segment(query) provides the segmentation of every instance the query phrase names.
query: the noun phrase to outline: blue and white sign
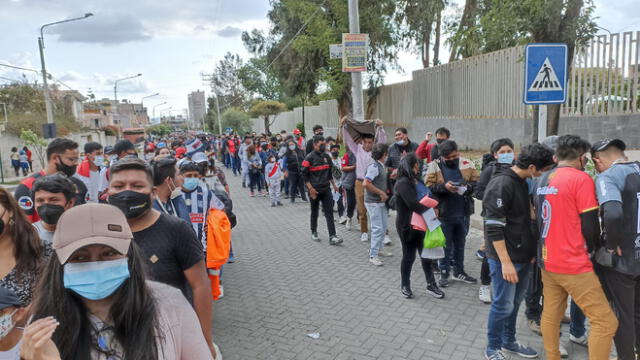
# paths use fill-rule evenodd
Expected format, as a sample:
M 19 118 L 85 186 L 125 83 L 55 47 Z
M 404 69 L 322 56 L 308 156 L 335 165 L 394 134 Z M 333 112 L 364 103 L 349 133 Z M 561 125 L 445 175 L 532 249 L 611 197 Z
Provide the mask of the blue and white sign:
M 225 129 L 225 133 L 227 134 L 231 134 L 233 131 L 234 130 L 230 127 L 228 127 Z
M 568 68 L 567 63 L 568 49 L 566 44 L 560 43 L 534 43 L 528 44 L 525 48 L 525 66 L 524 97 L 523 102 L 526 104 L 557 104 L 564 103 L 567 98 L 567 76 Z

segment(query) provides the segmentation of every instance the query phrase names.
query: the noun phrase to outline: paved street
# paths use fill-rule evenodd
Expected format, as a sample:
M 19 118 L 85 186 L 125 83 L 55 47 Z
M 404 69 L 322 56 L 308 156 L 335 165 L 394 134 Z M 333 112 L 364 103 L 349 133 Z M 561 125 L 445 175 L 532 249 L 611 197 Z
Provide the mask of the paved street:
M 394 243 L 389 249 L 395 254 L 379 269 L 367 263 L 367 246 L 359 241 L 359 232 L 347 232 L 343 225 L 337 225 L 338 232 L 345 240 L 344 246 L 329 246 L 324 217 L 319 220 L 322 243 L 315 243 L 309 239 L 308 203 L 298 203 L 272 209 L 266 197 L 250 198 L 239 182 L 239 178 L 229 175 L 238 222 L 233 234 L 233 242 L 238 262 L 224 267 L 223 278 L 225 297 L 217 303 L 214 312 L 214 334 L 226 360 L 272 359 L 482 359 L 482 352 L 486 344 L 486 322 L 489 306 L 480 303 L 477 297 L 478 286 L 455 283 L 445 289 L 446 298 L 442 301 L 425 294 L 425 283 L 418 261 L 414 267 L 412 286 L 416 297 L 410 301 L 401 297 L 399 267 L 401 251 L 394 224 L 391 232 Z M 472 228 L 468 239 L 466 266 L 468 274 L 479 277 L 480 263 L 473 255 L 481 241 L 481 232 Z M 541 338 L 530 332 L 522 315 L 519 325 L 519 341 L 542 351 Z M 563 338 L 572 359 L 587 359 L 586 350 L 568 343 L 568 327 L 563 326 Z M 321 338 L 314 340 L 306 335 L 318 332 Z

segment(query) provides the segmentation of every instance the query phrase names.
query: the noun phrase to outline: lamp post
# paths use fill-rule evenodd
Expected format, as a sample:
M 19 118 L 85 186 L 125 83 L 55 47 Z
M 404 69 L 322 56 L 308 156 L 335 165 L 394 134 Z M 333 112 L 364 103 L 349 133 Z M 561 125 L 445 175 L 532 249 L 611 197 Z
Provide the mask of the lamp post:
M 144 99 L 154 97 L 160 95 L 159 93 L 156 93 L 154 94 L 142 97 L 141 100 L 141 105 L 143 109 L 144 107 Z
M 153 117 L 155 120 L 155 109 L 159 106 L 161 106 L 167 104 L 166 100 L 165 102 L 155 105 L 154 105 L 152 110 L 153 112 Z
M 4 128 L 8 122 L 7 110 L 6 103 L 0 103 L 0 105 L 3 105 L 4 113 L 4 122 L 0 124 L 0 137 L 2 134 L 2 132 L 6 129 Z M 4 175 L 3 164 L 1 150 L 0 148 L 0 183 L 4 183 Z
M 51 23 L 46 24 L 40 27 L 40 36 L 38 39 L 38 41 L 42 71 L 43 83 L 45 100 L 47 119 L 47 124 L 54 124 L 53 113 L 53 109 L 52 105 L 48 86 L 47 81 L 47 75 L 44 56 L 44 28 L 49 26 L 75 21 L 85 19 L 94 15 L 91 13 L 86 13 L 84 16 Z
M 118 82 L 127 80 L 135 78 L 142 76 L 142 73 L 138 73 L 138 74 L 120 79 L 115 80 L 114 85 L 114 99 L 117 105 L 118 98 L 117 100 L 117 88 Z

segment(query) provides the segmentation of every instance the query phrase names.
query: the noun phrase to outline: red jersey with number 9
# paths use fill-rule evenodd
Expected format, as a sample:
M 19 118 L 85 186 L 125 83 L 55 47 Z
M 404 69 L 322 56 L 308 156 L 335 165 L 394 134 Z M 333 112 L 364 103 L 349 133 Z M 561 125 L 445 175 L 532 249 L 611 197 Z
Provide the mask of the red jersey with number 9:
M 544 175 L 542 181 L 535 190 L 538 220 L 541 239 L 539 243 L 539 265 L 548 272 L 563 274 L 580 274 L 594 270 L 588 255 L 586 241 L 582 233 L 581 214 L 598 209 L 594 182 L 586 172 L 570 167 L 559 167 Z

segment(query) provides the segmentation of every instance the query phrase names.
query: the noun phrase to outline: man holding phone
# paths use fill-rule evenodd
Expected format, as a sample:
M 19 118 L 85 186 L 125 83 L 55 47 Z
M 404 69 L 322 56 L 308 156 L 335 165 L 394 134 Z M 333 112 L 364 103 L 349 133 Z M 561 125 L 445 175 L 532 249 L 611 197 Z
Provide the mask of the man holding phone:
M 474 187 L 479 178 L 479 174 L 472 162 L 461 157 L 456 142 L 452 140 L 446 140 L 438 145 L 440 157 L 429 164 L 426 176 L 426 184 L 439 201 L 439 212 L 443 232 L 446 238 L 445 257 L 439 263 L 441 274 L 439 283 L 441 287 L 448 287 L 451 267 L 453 266 L 453 280 L 474 284 L 478 281 L 464 272 L 464 251 L 470 216 L 474 210 L 474 206 L 472 196 Z

